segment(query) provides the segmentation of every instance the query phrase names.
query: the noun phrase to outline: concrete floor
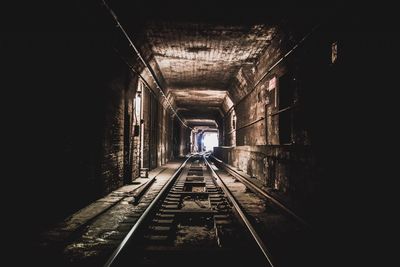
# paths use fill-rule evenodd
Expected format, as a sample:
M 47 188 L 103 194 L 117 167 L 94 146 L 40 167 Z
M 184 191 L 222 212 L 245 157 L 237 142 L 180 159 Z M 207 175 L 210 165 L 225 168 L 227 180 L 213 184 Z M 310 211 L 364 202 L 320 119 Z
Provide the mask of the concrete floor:
M 38 250 L 38 262 L 60 266 L 99 266 L 103 264 L 120 243 L 164 185 L 183 162 L 183 160 L 175 160 L 149 172 L 149 178 L 139 178 L 135 180 L 135 184 L 123 186 L 104 197 L 92 203 L 64 220 L 41 235 Z M 279 266 L 291 266 L 295 262 L 309 263 L 312 257 L 311 253 L 314 242 L 306 228 L 280 212 L 267 199 L 252 192 L 243 184 L 225 171 L 218 168 L 217 172 L 247 214 L 260 235 L 275 257 L 274 261 L 279 263 Z M 155 176 L 155 181 L 149 188 L 137 204 L 132 204 L 133 192 Z M 194 239 L 201 237 L 201 232 L 192 233 Z
M 94 202 L 70 216 L 52 228 L 42 234 L 40 238 L 39 255 L 47 255 L 42 258 L 38 257 L 38 262 L 57 264 L 57 266 L 63 265 L 86 266 L 100 266 L 118 245 L 171 176 L 179 167 L 184 160 L 174 160 L 149 172 L 149 178 L 139 178 L 135 180 L 135 184 L 124 186 L 114 191 L 108 195 Z M 154 182 L 140 200 L 137 205 L 131 203 L 133 198 L 132 195 L 134 191 L 155 176 Z M 50 254 L 52 258 L 48 259 Z

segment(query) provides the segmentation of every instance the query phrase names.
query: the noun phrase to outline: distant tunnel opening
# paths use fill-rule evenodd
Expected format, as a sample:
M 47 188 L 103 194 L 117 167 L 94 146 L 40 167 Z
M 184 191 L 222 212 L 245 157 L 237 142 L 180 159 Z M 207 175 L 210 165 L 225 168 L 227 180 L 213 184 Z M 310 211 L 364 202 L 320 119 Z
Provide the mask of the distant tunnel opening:
M 203 142 L 204 151 L 213 151 L 214 146 L 215 147 L 218 147 L 219 143 L 218 142 L 218 133 L 214 132 L 207 132 L 203 135 L 202 144 Z

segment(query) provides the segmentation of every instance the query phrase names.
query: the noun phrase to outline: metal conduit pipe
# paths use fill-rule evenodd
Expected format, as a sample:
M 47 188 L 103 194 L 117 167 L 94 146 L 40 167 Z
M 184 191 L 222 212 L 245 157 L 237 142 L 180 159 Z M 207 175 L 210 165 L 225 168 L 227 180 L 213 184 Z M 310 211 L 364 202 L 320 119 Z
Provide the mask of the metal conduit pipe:
M 120 23 L 115 13 L 109 6 L 106 2 L 105 0 L 102 0 L 102 3 L 106 8 L 107 9 L 114 20 L 116 24 L 116 25 L 121 31 L 128 41 L 130 46 L 133 48 L 136 54 L 147 70 L 149 71 L 150 75 L 154 81 L 162 96 L 163 96 L 173 112 L 181 123 L 182 123 L 182 125 L 192 130 L 194 130 L 186 124 L 180 117 L 175 110 L 162 89 L 161 83 L 158 80 L 153 69 L 151 67 L 144 59 L 139 51 L 133 43 L 131 39 L 123 27 Z
M 290 55 L 317 29 L 320 25 L 321 24 L 317 25 L 307 34 L 295 45 L 267 70 L 257 82 L 253 85 L 251 90 L 242 98 L 227 111 L 225 116 L 227 116 L 236 106 L 247 98 L 266 77 L 267 75 L 271 73 L 273 69 L 277 66 L 285 59 Z
M 156 97 L 157 95 L 151 88 L 151 87 L 141 74 L 139 73 L 122 57 L 117 49 L 115 49 L 116 53 L 120 56 L 121 60 L 125 63 L 132 72 L 138 76 L 140 80 L 144 83 L 146 89 L 148 89 L 151 94 Z

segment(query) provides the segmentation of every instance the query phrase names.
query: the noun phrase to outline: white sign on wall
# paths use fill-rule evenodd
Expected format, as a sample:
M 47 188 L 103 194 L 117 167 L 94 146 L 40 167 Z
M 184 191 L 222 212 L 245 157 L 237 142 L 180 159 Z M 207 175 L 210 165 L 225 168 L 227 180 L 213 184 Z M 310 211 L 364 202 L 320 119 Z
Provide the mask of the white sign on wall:
M 273 78 L 269 80 L 268 91 L 269 91 L 273 90 L 276 86 L 276 77 L 273 77 Z

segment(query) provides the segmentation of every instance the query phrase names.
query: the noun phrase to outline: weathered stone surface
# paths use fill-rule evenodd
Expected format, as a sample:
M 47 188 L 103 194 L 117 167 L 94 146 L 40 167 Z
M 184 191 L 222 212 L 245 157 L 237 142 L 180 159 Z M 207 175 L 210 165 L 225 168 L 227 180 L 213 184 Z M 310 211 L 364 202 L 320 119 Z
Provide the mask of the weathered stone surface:
M 260 186 L 273 190 L 284 199 L 297 209 L 299 213 L 304 213 L 307 205 L 305 201 L 305 196 L 315 194 L 318 185 L 318 181 L 314 179 L 317 175 L 317 170 L 310 147 L 271 146 L 247 146 L 225 147 L 214 148 L 214 154 L 220 159 L 236 168 L 238 170 L 248 175 L 248 178 L 253 178 L 260 182 Z

